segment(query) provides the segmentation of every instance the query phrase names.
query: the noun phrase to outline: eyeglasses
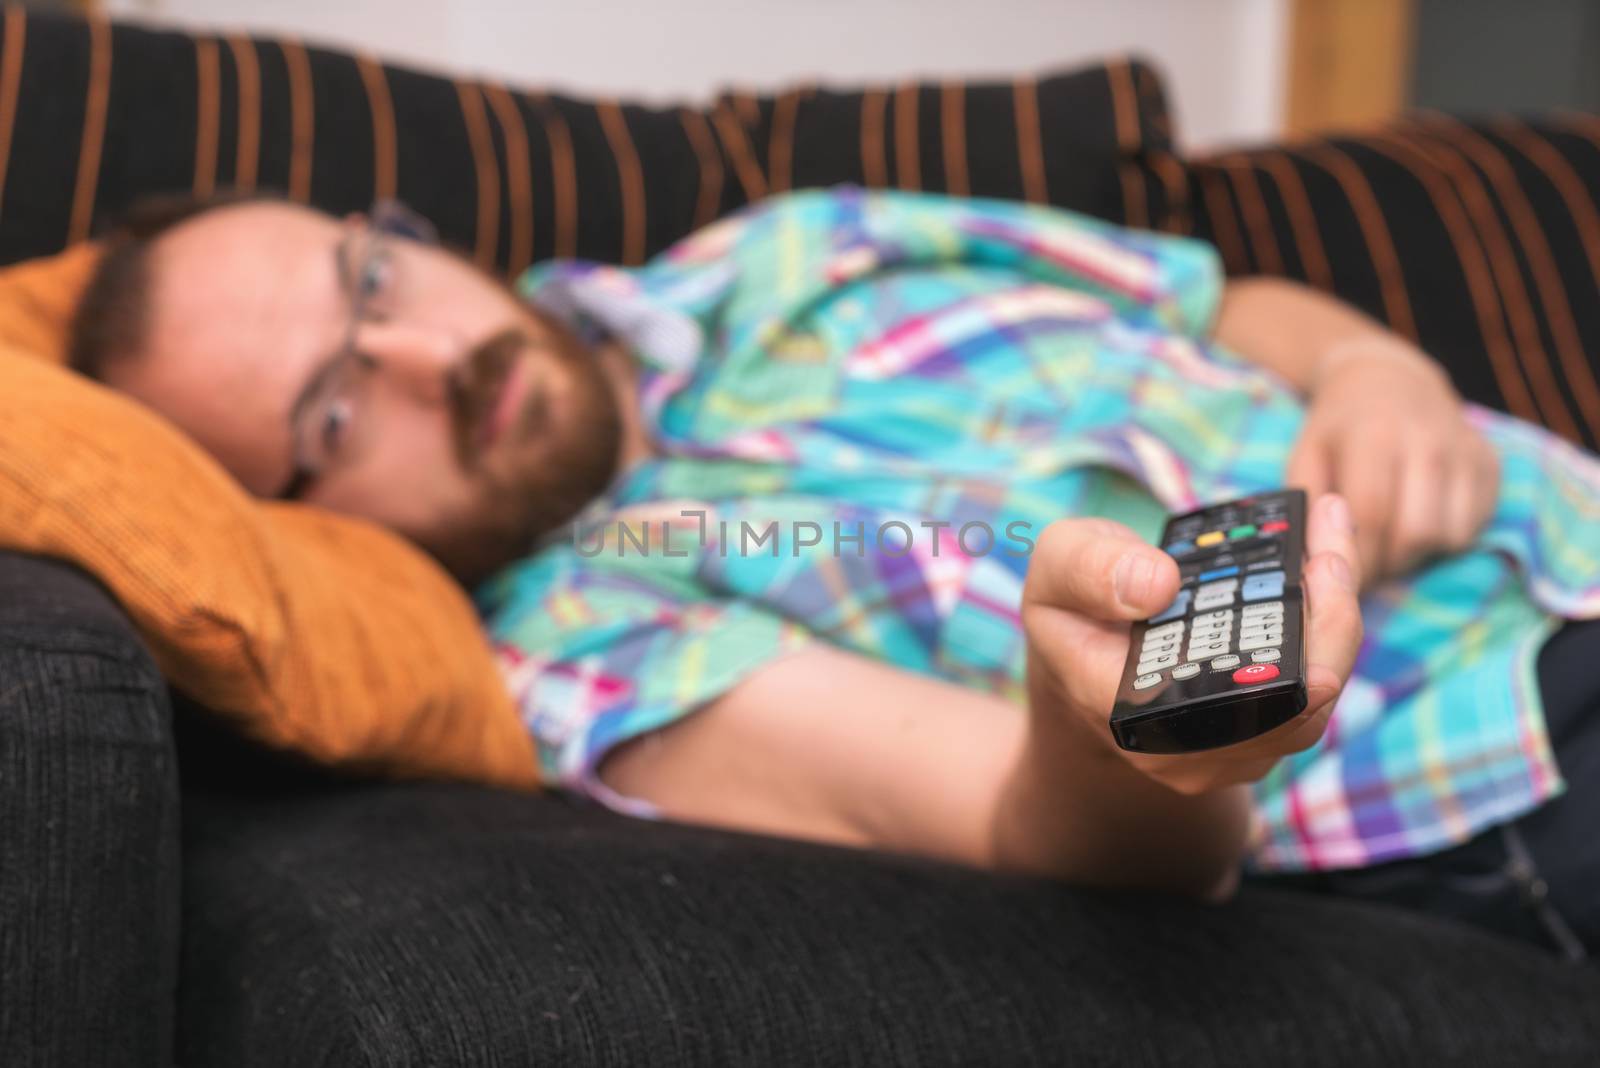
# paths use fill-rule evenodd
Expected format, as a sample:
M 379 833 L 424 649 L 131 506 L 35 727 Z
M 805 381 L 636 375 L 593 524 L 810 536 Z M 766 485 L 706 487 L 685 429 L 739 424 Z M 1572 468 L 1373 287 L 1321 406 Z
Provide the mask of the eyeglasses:
M 386 321 L 393 313 L 392 301 L 398 266 L 393 247 L 397 240 L 433 243 L 437 235 L 429 222 L 396 200 L 380 201 L 369 214 L 355 224 L 336 248 L 336 272 L 351 312 L 341 344 L 312 376 L 289 412 L 293 464 L 289 480 L 279 499 L 298 500 L 318 477 L 359 451 L 360 443 L 369 436 L 372 412 L 371 393 L 379 362 L 358 348 L 358 337 L 363 323 Z

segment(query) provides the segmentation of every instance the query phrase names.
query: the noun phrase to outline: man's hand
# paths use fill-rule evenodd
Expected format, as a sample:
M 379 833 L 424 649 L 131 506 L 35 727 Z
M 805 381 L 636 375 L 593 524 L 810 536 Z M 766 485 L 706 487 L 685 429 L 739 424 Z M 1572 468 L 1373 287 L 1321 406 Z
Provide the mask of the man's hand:
M 1402 573 L 1431 556 L 1465 549 L 1495 510 L 1500 470 L 1495 452 L 1466 420 L 1462 402 L 1439 367 L 1396 339 L 1373 339 L 1338 347 L 1327 355 L 1311 383 L 1307 421 L 1289 462 L 1286 481 L 1314 495 L 1332 489 L 1350 501 L 1363 574 L 1371 581 Z
M 1237 745 L 1200 753 L 1170 756 L 1127 753 L 1114 747 L 1107 722 L 1129 646 L 1128 622 L 1159 612 L 1176 594 L 1180 581 L 1174 561 L 1118 524 L 1103 520 L 1066 520 L 1045 528 L 1031 562 L 1025 586 L 1023 616 L 1029 644 L 1029 682 L 1036 737 L 1059 733 L 1081 745 L 1098 745 L 1176 793 L 1192 796 L 1259 779 L 1282 757 L 1308 748 L 1320 738 L 1354 661 L 1363 634 L 1356 593 L 1358 582 L 1348 508 L 1340 496 L 1328 494 L 1315 501 L 1308 520 L 1308 562 L 1303 574 L 1308 606 L 1306 641 L 1308 706 L 1299 716 L 1274 730 Z

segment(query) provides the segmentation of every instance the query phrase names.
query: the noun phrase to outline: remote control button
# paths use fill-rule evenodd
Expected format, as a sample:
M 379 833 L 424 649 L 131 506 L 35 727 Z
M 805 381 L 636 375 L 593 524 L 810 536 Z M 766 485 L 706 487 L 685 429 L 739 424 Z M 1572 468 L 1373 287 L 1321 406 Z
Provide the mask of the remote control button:
M 1256 525 L 1246 524 L 1232 527 L 1227 534 L 1230 540 L 1243 538 L 1253 536 L 1257 531 Z
M 1287 521 L 1279 519 L 1267 522 L 1262 524 L 1259 529 L 1260 533 L 1264 535 L 1276 535 L 1288 530 L 1289 525 Z
M 1233 614 L 1232 610 L 1223 609 L 1195 616 L 1192 622 L 1195 626 L 1200 626 L 1231 621 Z
M 1254 616 L 1276 614 L 1281 614 L 1283 610 L 1283 603 L 1278 601 L 1264 603 L 1258 602 L 1247 605 L 1242 608 L 1241 612 L 1242 618 L 1250 618 Z
M 1274 634 L 1281 635 L 1283 627 L 1282 621 L 1272 621 L 1270 622 L 1241 626 L 1239 637 L 1241 641 L 1259 640 Z
M 1198 674 L 1201 669 L 1199 663 L 1183 663 L 1177 666 L 1172 669 L 1171 674 L 1174 680 L 1182 680 L 1190 678 Z
M 1152 623 L 1162 623 L 1187 613 L 1192 595 L 1191 591 L 1187 589 L 1181 589 L 1170 606 L 1149 620 Z
M 1136 671 L 1140 674 L 1157 671 L 1163 668 L 1172 667 L 1178 663 L 1178 657 L 1176 652 L 1141 660 L 1137 666 Z
M 1184 555 L 1193 552 L 1196 547 L 1192 540 L 1181 540 L 1170 543 L 1165 546 L 1165 551 L 1170 555 L 1175 557 Z
M 1164 637 L 1168 635 L 1178 635 L 1183 632 L 1185 624 L 1180 620 L 1153 627 L 1146 631 L 1146 641 L 1159 637 Z
M 1161 681 L 1161 677 L 1159 673 L 1148 673 L 1140 675 L 1134 680 L 1133 689 L 1138 690 L 1142 690 L 1155 685 Z
M 1196 594 L 1194 602 L 1195 611 L 1204 611 L 1231 606 L 1235 601 L 1235 594 L 1230 590 Z
M 1267 663 L 1274 662 L 1280 659 L 1281 653 L 1277 648 L 1264 648 L 1252 652 L 1251 657 L 1252 661 L 1258 663 Z
M 1277 599 L 1282 597 L 1285 579 L 1285 574 L 1281 569 L 1251 575 L 1245 578 L 1241 596 L 1246 601 L 1258 601 L 1268 599 Z
M 1225 655 L 1214 659 L 1211 663 L 1211 667 L 1213 671 L 1225 671 L 1238 667 L 1240 660 L 1238 656 L 1234 655 Z
M 1283 639 L 1281 631 L 1273 631 L 1260 636 L 1247 638 L 1241 637 L 1239 644 L 1239 650 L 1246 651 L 1268 647 L 1276 647 L 1281 645 Z
M 1222 531 L 1216 530 L 1212 530 L 1200 535 L 1195 539 L 1195 544 L 1199 547 L 1205 547 L 1216 544 L 1224 540 L 1224 535 Z
M 1239 574 L 1241 569 L 1236 565 L 1221 567 L 1199 573 L 1198 579 L 1202 583 L 1208 583 L 1214 580 L 1228 578 Z
M 1191 661 L 1206 659 L 1228 653 L 1229 645 L 1225 642 L 1218 642 L 1200 646 L 1191 645 L 1189 652 L 1186 659 Z
M 1245 685 L 1266 682 L 1279 676 L 1279 669 L 1273 664 L 1258 663 L 1240 668 L 1232 674 L 1232 680 L 1237 684 Z
M 1197 590 L 1197 594 L 1202 595 L 1213 592 L 1222 591 L 1231 591 L 1239 587 L 1239 579 L 1231 578 L 1222 578 L 1212 581 L 1203 581 Z

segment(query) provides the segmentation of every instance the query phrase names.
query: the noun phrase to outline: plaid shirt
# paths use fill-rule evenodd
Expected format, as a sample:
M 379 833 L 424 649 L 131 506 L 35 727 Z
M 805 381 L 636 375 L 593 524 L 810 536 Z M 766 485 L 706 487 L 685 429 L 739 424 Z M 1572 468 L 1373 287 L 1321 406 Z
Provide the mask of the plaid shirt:
M 1059 516 L 1107 515 L 1154 539 L 1166 513 L 1279 486 L 1304 407 L 1283 382 L 1206 341 L 1222 280 L 1210 247 L 1034 206 L 844 189 L 774 198 L 697 233 L 636 272 L 573 262 L 544 266 L 523 281 L 528 297 L 587 331 L 626 342 L 640 363 L 642 408 L 661 452 L 622 474 L 574 525 L 481 588 L 479 602 L 549 778 L 626 811 L 649 816 L 648 804 L 610 792 L 594 771 L 612 746 L 688 714 L 775 658 L 820 640 L 911 670 L 1022 701 L 1024 648 L 1018 612 L 1029 538 Z M 1563 789 L 1545 731 L 1533 660 L 1559 618 L 1600 616 L 1600 463 L 1537 429 L 1476 408 L 1470 413 L 1504 460 L 1499 509 L 1473 549 L 1368 592 L 1363 601 L 1367 640 L 1323 742 L 1281 763 L 1257 788 L 1256 866 L 1269 871 L 1353 866 L 1435 851 L 1534 807 Z

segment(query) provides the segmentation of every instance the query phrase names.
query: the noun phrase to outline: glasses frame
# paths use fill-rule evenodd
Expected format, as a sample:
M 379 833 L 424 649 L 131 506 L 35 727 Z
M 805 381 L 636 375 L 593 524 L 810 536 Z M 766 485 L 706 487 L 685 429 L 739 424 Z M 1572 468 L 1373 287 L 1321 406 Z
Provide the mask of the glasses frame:
M 398 200 L 381 200 L 340 241 L 335 250 L 339 283 L 349 303 L 349 314 L 343 340 L 317 374 L 331 384 L 343 381 L 354 367 L 369 375 L 382 369 L 377 359 L 361 351 L 357 343 L 362 325 L 369 320 L 369 297 L 361 283 L 369 267 L 381 255 L 386 255 L 396 240 L 428 245 L 437 244 L 437 232 L 429 221 Z M 317 430 L 318 416 L 329 388 L 313 393 L 308 403 L 299 404 L 290 412 L 291 472 L 284 489 L 276 496 L 281 500 L 302 499 L 311 485 L 327 472 L 327 466 L 314 457 L 315 449 L 309 442 Z M 353 261 L 351 249 L 363 238 L 368 238 L 357 261 Z

